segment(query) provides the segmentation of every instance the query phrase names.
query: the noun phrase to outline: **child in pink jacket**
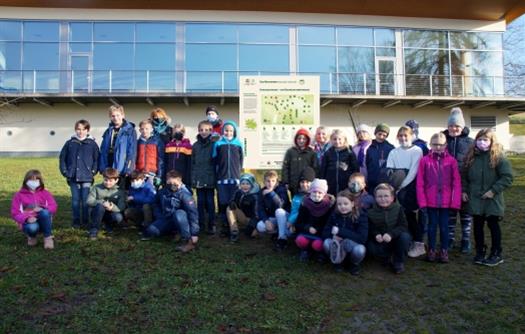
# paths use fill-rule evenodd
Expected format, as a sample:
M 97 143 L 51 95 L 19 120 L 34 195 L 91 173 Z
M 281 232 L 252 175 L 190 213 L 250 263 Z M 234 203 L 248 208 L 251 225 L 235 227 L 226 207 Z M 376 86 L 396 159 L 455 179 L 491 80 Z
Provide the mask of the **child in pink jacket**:
M 39 170 L 29 170 L 25 175 L 21 189 L 13 197 L 11 209 L 11 215 L 20 229 L 27 235 L 28 245 L 34 247 L 37 243 L 37 232 L 42 232 L 44 236 L 44 249 L 53 249 L 54 245 L 52 231 L 52 217 L 56 212 L 57 208 L 57 204 L 51 193 L 45 189 L 43 178 Z
M 431 262 L 438 260 L 443 263 L 448 263 L 448 215 L 449 209 L 459 209 L 461 206 L 461 180 L 457 163 L 454 157 L 449 154 L 446 149 L 446 136 L 442 133 L 436 133 L 431 138 L 430 144 L 431 148 L 430 154 L 424 157 L 420 161 L 417 176 L 417 198 L 420 208 L 427 211 L 429 219 L 428 230 L 428 234 L 429 250 L 427 256 L 427 260 Z M 441 249 L 439 254 L 436 253 L 436 229 L 439 224 Z

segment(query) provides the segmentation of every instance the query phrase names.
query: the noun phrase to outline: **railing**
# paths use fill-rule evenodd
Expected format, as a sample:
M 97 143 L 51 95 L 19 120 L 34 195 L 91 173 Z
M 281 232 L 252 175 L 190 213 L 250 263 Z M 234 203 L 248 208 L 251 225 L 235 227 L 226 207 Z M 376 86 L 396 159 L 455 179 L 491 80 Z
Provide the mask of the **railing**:
M 195 93 L 237 93 L 239 88 L 239 76 L 244 75 L 287 75 L 291 73 L 275 72 L 208 71 L 128 71 L 115 70 L 101 71 L 46 71 L 35 70 L 31 71 L 0 71 L 0 95 L 33 94 L 45 93 L 52 94 L 94 95 L 101 94 L 144 94 Z M 321 93 L 325 94 L 346 95 L 415 96 L 430 97 L 434 96 L 451 97 L 495 97 L 512 96 L 521 97 L 525 96 L 525 76 L 479 76 L 415 74 L 399 75 L 387 73 L 303 72 L 297 72 L 296 75 L 316 75 L 320 77 Z

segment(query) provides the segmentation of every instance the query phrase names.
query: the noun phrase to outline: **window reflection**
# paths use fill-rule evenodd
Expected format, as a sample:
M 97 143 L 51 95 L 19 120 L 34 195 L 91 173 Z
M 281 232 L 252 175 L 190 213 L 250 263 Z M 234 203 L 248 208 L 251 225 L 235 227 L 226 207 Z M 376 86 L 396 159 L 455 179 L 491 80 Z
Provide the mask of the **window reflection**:
M 240 45 L 240 60 L 239 67 L 240 71 L 264 71 L 289 72 L 289 50 L 288 46 L 268 45 Z
M 411 30 L 405 30 L 403 33 L 405 47 L 430 48 L 448 48 L 447 37 L 447 33 L 443 31 L 433 31 Z
M 395 47 L 395 34 L 393 29 L 374 29 L 375 39 L 375 44 L 376 46 L 380 46 Z
M 353 28 L 337 28 L 337 34 L 338 44 L 341 45 L 366 46 L 373 46 L 374 42 L 373 29 L 371 28 L 357 28 L 351 27 Z
M 325 44 L 323 45 L 331 44 L 335 44 L 335 27 L 310 26 L 302 26 L 298 28 L 298 40 L 299 44 Z
M 289 27 L 284 25 L 239 25 L 239 43 L 283 43 L 287 44 L 289 41 Z
M 59 41 L 59 26 L 58 22 L 24 22 L 24 41 L 50 41 L 52 42 Z
M 456 49 L 467 49 L 490 50 L 502 50 L 502 33 L 478 32 L 450 32 L 450 40 L 451 48 Z

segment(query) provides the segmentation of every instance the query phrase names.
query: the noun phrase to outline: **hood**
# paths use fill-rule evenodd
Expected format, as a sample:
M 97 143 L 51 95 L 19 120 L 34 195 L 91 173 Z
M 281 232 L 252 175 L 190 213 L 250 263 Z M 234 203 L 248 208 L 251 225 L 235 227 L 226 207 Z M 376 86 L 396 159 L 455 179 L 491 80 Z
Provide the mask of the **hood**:
M 307 139 L 306 146 L 307 147 L 309 147 L 311 142 L 310 134 L 308 130 L 303 128 L 300 128 L 296 133 L 294 137 L 294 144 L 297 148 L 298 147 L 297 142 L 297 137 L 300 135 L 305 135 Z
M 239 183 L 240 182 L 247 181 L 251 186 L 251 190 L 250 188 L 249 194 L 258 193 L 260 190 L 260 188 L 253 174 L 247 173 L 240 175 Z
M 234 137 L 232 138 L 236 139 L 238 136 L 238 128 L 237 124 L 233 121 L 231 120 L 227 120 L 226 122 L 225 120 L 222 126 L 222 130 L 221 135 L 224 135 L 224 127 L 225 129 L 226 125 L 230 125 L 233 126 L 234 130 Z
M 470 129 L 468 127 L 464 127 L 462 130 L 461 134 L 457 137 L 468 137 L 470 133 Z M 447 129 L 444 131 L 443 132 L 447 138 L 454 138 L 449 135 L 449 130 Z

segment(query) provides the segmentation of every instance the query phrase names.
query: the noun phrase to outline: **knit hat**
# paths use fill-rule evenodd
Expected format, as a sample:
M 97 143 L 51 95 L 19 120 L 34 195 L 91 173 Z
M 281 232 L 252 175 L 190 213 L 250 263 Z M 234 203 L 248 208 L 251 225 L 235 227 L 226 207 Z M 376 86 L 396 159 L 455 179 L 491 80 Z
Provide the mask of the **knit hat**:
M 315 178 L 311 184 L 310 191 L 312 192 L 317 191 L 325 193 L 327 193 L 328 189 L 328 185 L 326 180 L 325 179 L 321 179 Z
M 306 166 L 301 172 L 299 177 L 299 181 L 308 180 L 306 181 L 312 182 L 315 178 L 315 173 L 314 169 L 309 166 Z
M 356 132 L 357 133 L 362 132 L 366 132 L 370 134 L 371 134 L 371 130 L 369 126 L 365 124 L 361 124 L 357 127 Z
M 457 107 L 451 109 L 450 115 L 448 119 L 448 126 L 450 126 L 454 125 L 459 126 L 462 128 L 466 127 L 465 126 L 465 122 L 461 108 Z
M 411 119 L 413 120 L 409 120 L 404 124 L 407 126 L 411 128 L 415 136 L 418 137 L 419 131 L 419 123 L 415 120 Z
M 207 107 L 206 110 L 206 114 L 210 111 L 212 111 L 218 114 L 219 114 L 219 113 L 216 106 L 212 105 L 211 105 Z
M 385 123 L 379 123 L 376 127 L 374 133 L 375 134 L 377 134 L 377 132 L 383 132 L 387 133 L 387 137 L 389 135 L 390 131 L 390 130 L 389 126 Z
M 254 188 L 258 188 L 258 183 L 257 185 L 256 180 L 253 174 L 249 173 L 245 173 L 241 175 L 239 180 L 241 184 L 243 182 L 248 182 L 251 186 L 251 190 L 254 190 Z

